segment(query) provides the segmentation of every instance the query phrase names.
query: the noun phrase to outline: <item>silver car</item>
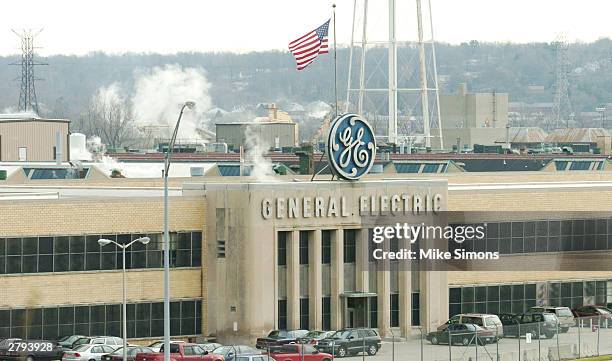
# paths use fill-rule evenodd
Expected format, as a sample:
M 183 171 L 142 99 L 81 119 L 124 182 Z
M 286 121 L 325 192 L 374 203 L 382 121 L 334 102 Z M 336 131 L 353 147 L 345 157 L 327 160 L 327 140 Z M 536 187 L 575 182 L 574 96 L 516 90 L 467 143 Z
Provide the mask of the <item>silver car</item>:
M 116 349 L 108 345 L 98 344 L 84 344 L 79 346 L 78 346 L 73 350 L 65 351 L 62 357 L 62 361 L 101 361 L 101 356 L 105 354 L 111 353 Z

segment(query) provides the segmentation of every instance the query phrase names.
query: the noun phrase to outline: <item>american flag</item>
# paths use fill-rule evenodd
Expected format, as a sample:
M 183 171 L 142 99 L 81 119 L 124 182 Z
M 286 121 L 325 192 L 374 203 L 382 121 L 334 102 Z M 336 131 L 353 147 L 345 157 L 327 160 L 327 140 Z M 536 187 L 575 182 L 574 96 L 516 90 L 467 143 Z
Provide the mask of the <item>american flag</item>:
M 328 53 L 328 32 L 331 18 L 318 28 L 289 43 L 289 49 L 295 58 L 297 65 L 297 70 L 302 70 L 312 63 L 319 54 L 324 54 Z

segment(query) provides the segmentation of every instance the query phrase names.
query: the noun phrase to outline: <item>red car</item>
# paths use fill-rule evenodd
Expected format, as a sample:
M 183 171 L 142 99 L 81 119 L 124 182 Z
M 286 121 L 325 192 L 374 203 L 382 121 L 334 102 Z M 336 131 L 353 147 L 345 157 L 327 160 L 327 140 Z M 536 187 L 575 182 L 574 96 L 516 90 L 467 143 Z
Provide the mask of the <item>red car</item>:
M 187 343 L 170 343 L 170 361 L 224 361 L 224 357 L 220 355 L 212 353 L 209 353 L 197 344 Z M 135 361 L 164 361 L 164 349 L 162 345 L 160 352 L 146 353 L 138 353 L 136 356 Z
M 320 352 L 313 346 L 309 344 L 287 344 L 280 347 L 269 355 L 276 361 L 331 361 L 333 358 L 331 354 Z
M 575 317 L 585 318 L 592 317 L 596 318 L 601 317 L 601 319 L 608 319 L 612 318 L 612 314 L 604 308 L 594 305 L 585 305 L 571 310 Z

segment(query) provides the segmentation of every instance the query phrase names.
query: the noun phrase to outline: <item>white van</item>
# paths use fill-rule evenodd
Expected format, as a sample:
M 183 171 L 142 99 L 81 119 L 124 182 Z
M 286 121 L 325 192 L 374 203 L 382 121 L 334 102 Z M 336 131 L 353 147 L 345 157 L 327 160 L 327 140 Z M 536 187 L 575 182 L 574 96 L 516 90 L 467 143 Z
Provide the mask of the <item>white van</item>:
M 451 317 L 445 324 L 438 327 L 438 330 L 444 329 L 450 324 L 454 324 L 458 323 L 465 324 L 474 324 L 479 326 L 485 329 L 493 332 L 497 335 L 497 339 L 503 338 L 503 327 L 501 321 L 497 315 L 489 314 L 484 314 L 470 313 L 468 314 L 458 314 Z

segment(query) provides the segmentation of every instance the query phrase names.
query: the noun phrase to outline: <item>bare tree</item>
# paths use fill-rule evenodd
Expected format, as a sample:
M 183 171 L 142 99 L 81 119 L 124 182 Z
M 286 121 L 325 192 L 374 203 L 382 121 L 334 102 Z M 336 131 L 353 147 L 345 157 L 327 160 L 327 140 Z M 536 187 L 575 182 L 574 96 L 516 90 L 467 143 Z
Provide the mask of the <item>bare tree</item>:
M 135 135 L 136 131 L 132 109 L 130 104 L 111 90 L 107 90 L 103 89 L 92 97 L 84 114 L 82 114 L 82 123 L 83 131 L 89 136 L 98 135 L 108 148 L 114 149 L 131 146 Z

